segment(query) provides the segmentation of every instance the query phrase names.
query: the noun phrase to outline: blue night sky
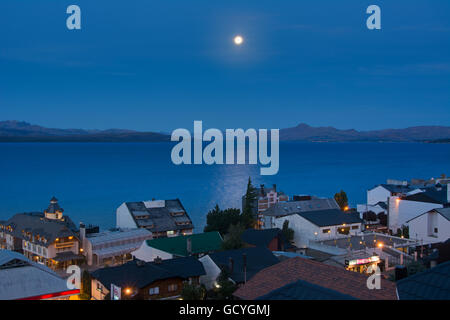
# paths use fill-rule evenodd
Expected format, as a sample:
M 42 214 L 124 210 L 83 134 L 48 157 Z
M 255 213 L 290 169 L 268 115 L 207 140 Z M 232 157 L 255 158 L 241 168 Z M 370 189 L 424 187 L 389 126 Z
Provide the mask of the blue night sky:
M 124 128 L 142 130 L 167 131 L 181 127 L 192 129 L 194 120 L 204 120 L 204 127 L 231 128 L 285 128 L 304 122 L 314 126 L 330 126 L 363 130 L 420 125 L 450 125 L 450 0 L 391 1 L 333 0 L 286 1 L 280 0 L 229 0 L 225 1 L 197 0 L 129 0 L 125 1 L 83 0 L 1 0 L 0 5 L 0 120 L 21 120 L 49 127 L 70 128 Z M 66 27 L 66 7 L 72 4 L 80 5 L 82 12 L 82 31 L 69 31 Z M 380 5 L 382 12 L 382 31 L 371 31 L 366 28 L 366 8 L 372 4 Z M 242 34 L 246 42 L 238 48 L 232 41 L 236 34 Z

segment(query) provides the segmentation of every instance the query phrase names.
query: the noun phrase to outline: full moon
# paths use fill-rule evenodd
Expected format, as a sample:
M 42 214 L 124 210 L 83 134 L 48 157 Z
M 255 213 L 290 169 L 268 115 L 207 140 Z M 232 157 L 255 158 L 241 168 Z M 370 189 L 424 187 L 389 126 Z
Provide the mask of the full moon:
M 244 42 L 244 40 L 242 36 L 238 35 L 234 37 L 234 43 L 239 46 L 240 45 Z

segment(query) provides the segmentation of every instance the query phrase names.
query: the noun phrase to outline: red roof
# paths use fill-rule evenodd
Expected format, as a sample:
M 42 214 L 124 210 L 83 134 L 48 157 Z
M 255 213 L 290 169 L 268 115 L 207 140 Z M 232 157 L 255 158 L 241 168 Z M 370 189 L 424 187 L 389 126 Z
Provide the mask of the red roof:
M 298 257 L 291 258 L 263 270 L 259 272 L 243 286 L 238 289 L 234 294 L 237 297 L 246 300 L 252 300 L 262 296 L 274 290 L 296 281 L 301 280 L 349 295 L 357 299 L 368 300 L 397 300 L 396 284 L 387 280 L 381 278 L 381 289 L 375 289 L 371 290 L 367 288 L 367 276 L 359 273 L 348 271 L 343 268 L 332 266 L 319 262 L 303 258 Z

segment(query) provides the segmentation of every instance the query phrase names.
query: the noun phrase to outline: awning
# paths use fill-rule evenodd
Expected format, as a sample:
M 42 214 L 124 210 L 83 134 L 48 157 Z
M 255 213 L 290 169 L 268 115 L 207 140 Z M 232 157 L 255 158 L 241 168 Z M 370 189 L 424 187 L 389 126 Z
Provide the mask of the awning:
M 139 248 L 139 244 L 135 243 L 130 243 L 132 244 L 129 244 L 107 248 L 105 248 L 97 250 L 93 250 L 93 254 L 97 255 L 100 258 L 107 258 L 115 256 L 124 255 L 136 250 Z
M 75 254 L 74 253 L 69 251 L 69 252 L 58 253 L 53 259 L 54 260 L 58 262 L 62 262 L 74 260 L 81 260 L 86 258 L 83 255 Z

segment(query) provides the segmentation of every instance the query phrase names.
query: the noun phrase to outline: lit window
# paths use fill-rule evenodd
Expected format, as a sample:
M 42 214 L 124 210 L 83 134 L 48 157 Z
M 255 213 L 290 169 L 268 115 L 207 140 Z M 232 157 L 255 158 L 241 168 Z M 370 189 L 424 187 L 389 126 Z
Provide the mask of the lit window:
M 149 294 L 151 295 L 155 295 L 159 294 L 159 287 L 153 287 L 155 288 L 150 288 L 149 290 Z
M 176 291 L 178 287 L 177 284 L 172 284 L 168 286 L 168 291 L 171 292 Z

